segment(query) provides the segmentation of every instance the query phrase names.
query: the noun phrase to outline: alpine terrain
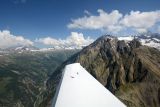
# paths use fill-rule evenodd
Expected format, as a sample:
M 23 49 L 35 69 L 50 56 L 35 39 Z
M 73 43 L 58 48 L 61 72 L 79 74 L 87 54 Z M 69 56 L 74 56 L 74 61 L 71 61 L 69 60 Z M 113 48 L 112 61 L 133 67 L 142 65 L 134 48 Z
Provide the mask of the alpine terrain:
M 48 92 L 46 97 L 40 105 L 42 107 L 46 107 L 46 105 L 50 106 L 58 84 L 62 76 L 62 72 L 65 65 L 77 62 L 81 64 L 86 70 L 104 86 L 109 90 L 124 103 L 128 107 L 160 107 L 160 51 L 156 48 L 149 47 L 140 43 L 138 39 L 134 38 L 132 41 L 120 40 L 113 36 L 106 35 L 97 39 L 97 40 L 74 55 L 66 61 L 59 67 L 56 70 L 48 80 L 47 83 L 47 88 Z
M 4 49 L 0 51 L 0 107 L 37 107 L 39 104 L 43 99 L 43 94 L 45 97 L 46 86 L 46 82 L 49 76 L 53 73 L 57 66 L 58 66 L 69 57 L 78 51 L 79 50 L 62 50 L 42 51 L 30 51 L 31 48 L 27 47 L 16 47 L 5 50 Z

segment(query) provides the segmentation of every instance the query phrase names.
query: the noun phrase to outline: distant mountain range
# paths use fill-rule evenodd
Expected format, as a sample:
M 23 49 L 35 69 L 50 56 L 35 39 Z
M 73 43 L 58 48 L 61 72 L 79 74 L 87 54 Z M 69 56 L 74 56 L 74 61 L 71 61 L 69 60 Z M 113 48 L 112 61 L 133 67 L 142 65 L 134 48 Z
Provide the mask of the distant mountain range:
M 122 37 L 118 37 L 119 40 L 123 40 L 130 41 L 134 39 L 134 38 L 138 40 L 143 44 L 141 45 L 145 45 L 156 48 L 160 50 L 160 34 L 156 33 L 153 33 L 149 32 L 147 33 L 141 34 L 134 36 L 128 36 Z
M 75 49 L 79 50 L 83 48 L 82 46 L 82 48 L 78 48 L 74 47 L 75 48 L 71 47 L 73 48 L 69 47 L 71 48 L 52 48 L 54 47 L 48 48 L 38 48 L 34 46 L 12 46 L 14 47 L 10 47 L 5 49 L 0 49 L 0 53 L 13 53 L 18 52 L 18 53 L 33 52 L 45 52 L 49 51 L 62 50 L 75 50 Z
M 146 32 L 148 33 L 145 33 L 133 36 L 118 36 L 116 37 L 120 40 L 130 41 L 134 39 L 134 38 L 138 40 L 143 44 L 141 45 L 145 45 L 156 48 L 160 50 L 160 34 L 156 33 Z M 0 52 L 4 51 L 13 52 L 18 52 L 22 53 L 20 52 L 30 51 L 34 52 L 43 51 L 50 51 L 62 49 L 62 50 L 67 49 L 65 50 L 78 49 L 83 49 L 84 47 L 85 46 L 81 47 L 62 47 L 54 48 L 56 47 L 44 48 L 40 48 L 30 45 L 28 46 L 15 46 L 9 47 L 5 49 L 0 49 Z M 114 37 L 113 35 L 112 37 Z

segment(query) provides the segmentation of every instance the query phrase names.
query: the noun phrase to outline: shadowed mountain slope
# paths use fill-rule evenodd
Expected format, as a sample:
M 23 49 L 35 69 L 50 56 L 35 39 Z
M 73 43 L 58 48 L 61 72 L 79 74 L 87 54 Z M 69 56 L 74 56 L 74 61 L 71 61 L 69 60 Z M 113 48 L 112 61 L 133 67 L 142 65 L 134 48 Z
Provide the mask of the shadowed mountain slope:
M 58 84 L 62 74 L 62 70 L 66 64 L 74 63 L 77 62 L 79 63 L 92 75 L 103 85 L 108 89 L 114 94 L 123 102 L 129 107 L 159 107 L 160 105 L 160 51 L 157 49 L 145 46 L 142 46 L 139 41 L 135 40 L 135 39 L 129 42 L 121 41 L 120 42 L 117 38 L 110 36 L 102 36 L 93 43 L 90 45 L 86 47 L 81 51 L 78 53 L 74 55 L 65 62 L 55 71 L 47 82 L 48 91 L 48 95 L 49 95 L 41 106 L 47 102 L 49 105 L 49 103 L 53 97 L 56 89 L 57 84 Z

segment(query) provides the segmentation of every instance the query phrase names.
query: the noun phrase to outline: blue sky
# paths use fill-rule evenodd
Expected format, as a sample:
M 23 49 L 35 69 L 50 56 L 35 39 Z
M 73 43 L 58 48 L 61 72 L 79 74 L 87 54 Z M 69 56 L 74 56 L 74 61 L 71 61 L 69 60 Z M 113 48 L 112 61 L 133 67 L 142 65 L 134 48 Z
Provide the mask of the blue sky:
M 105 19 L 106 18 L 113 18 L 107 14 L 115 13 L 116 17 L 120 20 L 126 15 L 130 15 L 131 11 L 135 12 L 139 11 L 138 15 L 144 12 L 155 12 L 152 17 L 159 17 L 160 4 L 160 0 L 1 0 L 0 7 L 0 31 L 6 30 L 10 31 L 11 34 L 15 35 L 19 35 L 32 41 L 33 41 L 37 38 L 41 38 L 50 37 L 56 39 L 60 39 L 58 38 L 64 39 L 71 35 L 71 32 L 83 33 L 84 37 L 89 36 L 94 39 L 102 35 L 107 33 L 122 34 L 132 34 L 136 33 L 140 31 L 150 30 L 154 32 L 158 32 L 160 28 L 159 19 L 153 19 L 157 21 L 154 22 L 149 26 L 144 29 L 143 26 L 137 25 L 132 24 L 128 26 L 126 21 L 120 21 L 121 25 L 117 24 L 113 23 L 109 23 L 110 27 L 106 25 L 100 25 L 104 23 L 103 22 L 101 17 L 99 17 L 101 13 L 106 15 Z M 92 15 L 95 19 L 100 20 L 94 25 L 82 25 L 89 22 L 86 21 L 92 22 Z M 125 29 L 121 30 L 122 24 Z M 152 13 L 147 13 L 146 15 L 152 15 Z M 77 22 L 78 19 L 83 19 L 79 21 L 81 22 Z M 69 27 L 70 23 L 74 26 Z M 125 20 L 133 20 L 127 18 Z M 148 21 L 152 20 L 147 18 Z M 110 25 L 114 24 L 114 26 Z

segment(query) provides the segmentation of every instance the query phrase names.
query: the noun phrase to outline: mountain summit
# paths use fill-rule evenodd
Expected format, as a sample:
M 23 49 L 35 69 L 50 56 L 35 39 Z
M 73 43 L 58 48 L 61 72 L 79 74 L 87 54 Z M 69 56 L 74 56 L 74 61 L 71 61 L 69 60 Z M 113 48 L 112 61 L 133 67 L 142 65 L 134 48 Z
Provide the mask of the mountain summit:
M 65 62 L 55 71 L 47 82 L 48 92 L 49 97 L 45 100 L 47 101 L 51 101 L 50 99 L 52 98 L 55 92 L 55 90 L 59 82 L 62 75 L 62 69 L 63 69 L 65 65 L 72 63 L 78 62 L 95 78 L 104 86 L 108 89 L 129 107 L 159 107 L 160 105 L 160 52 L 158 49 L 145 46 L 141 45 L 141 43 L 136 39 L 131 40 L 133 41 L 127 42 L 121 39 L 121 41 L 114 37 L 107 35 L 108 36 L 103 36 L 98 39 L 90 45 L 86 47 L 77 54 L 74 55 Z

